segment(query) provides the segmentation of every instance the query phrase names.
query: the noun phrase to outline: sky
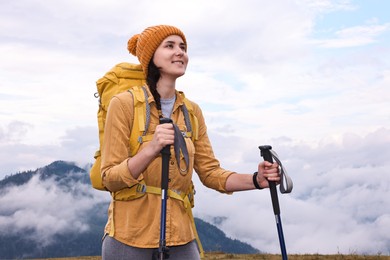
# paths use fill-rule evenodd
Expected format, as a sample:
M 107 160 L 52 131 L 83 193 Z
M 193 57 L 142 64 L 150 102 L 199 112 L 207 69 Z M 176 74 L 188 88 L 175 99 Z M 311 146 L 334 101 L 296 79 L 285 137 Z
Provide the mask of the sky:
M 279 195 L 286 245 L 288 253 L 349 253 L 390 254 L 390 204 L 388 199 L 390 195 L 390 19 L 388 13 L 390 2 L 385 0 L 358 1 L 336 0 L 258 0 L 136 1 L 16 0 L 1 3 L 0 12 L 0 179 L 17 172 L 42 167 L 56 160 L 73 161 L 82 166 L 93 162 L 93 155 L 98 146 L 96 81 L 115 64 L 122 62 L 139 62 L 126 49 L 128 38 L 151 25 L 170 24 L 179 27 L 186 35 L 190 60 L 186 74 L 177 80 L 177 88 L 185 92 L 186 96 L 201 106 L 215 153 L 224 168 L 243 173 L 253 173 L 261 160 L 258 145 L 271 144 L 294 181 L 293 193 Z M 280 252 L 269 193 L 265 191 L 251 191 L 225 195 L 206 188 L 194 177 L 197 190 L 194 214 L 207 220 L 222 216 L 227 217 L 219 225 L 230 237 L 242 240 L 271 254 Z

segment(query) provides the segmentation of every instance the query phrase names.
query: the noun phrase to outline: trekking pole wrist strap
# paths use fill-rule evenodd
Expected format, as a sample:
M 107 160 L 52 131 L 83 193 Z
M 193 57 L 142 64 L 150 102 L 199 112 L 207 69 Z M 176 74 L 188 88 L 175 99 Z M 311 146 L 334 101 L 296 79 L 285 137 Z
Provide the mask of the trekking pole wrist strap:
M 277 153 L 271 149 L 270 152 L 273 159 L 279 164 L 280 174 L 281 179 L 280 180 L 280 191 L 282 194 L 289 193 L 291 192 L 293 188 L 293 184 L 292 180 L 287 174 L 286 170 L 278 157 Z
M 255 187 L 255 188 L 260 190 L 263 189 L 259 184 L 258 185 L 257 178 L 258 172 L 255 172 L 253 175 L 253 183 Z

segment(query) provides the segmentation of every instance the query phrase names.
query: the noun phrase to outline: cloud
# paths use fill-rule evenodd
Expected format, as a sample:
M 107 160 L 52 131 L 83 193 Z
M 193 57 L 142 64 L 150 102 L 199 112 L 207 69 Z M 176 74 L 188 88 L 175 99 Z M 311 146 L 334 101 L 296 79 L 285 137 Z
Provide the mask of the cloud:
M 355 47 L 362 46 L 378 42 L 377 38 L 381 35 L 389 31 L 390 27 L 390 23 L 386 23 L 381 25 L 379 24 L 359 26 L 355 26 L 347 28 L 345 28 L 335 32 L 335 38 L 320 41 L 319 40 L 317 44 L 321 47 L 328 48 L 338 48 Z
M 72 233 L 82 233 L 89 230 L 89 224 L 84 216 L 88 211 L 94 207 L 100 202 L 107 202 L 108 200 L 104 193 L 95 191 L 86 184 L 76 183 L 70 183 L 71 191 L 63 189 L 52 179 L 40 180 L 37 174 L 27 183 L 21 186 L 13 186 L 6 189 L 0 199 L 0 227 L 5 233 L 12 234 L 24 233 L 29 230 L 29 238 L 42 246 L 46 246 L 54 242 L 54 235 Z M 83 191 L 82 196 L 77 195 L 81 189 Z
M 341 253 L 376 254 L 380 253 L 387 254 L 390 237 L 384 230 L 389 230 L 390 206 L 386 201 L 390 194 L 389 184 L 390 178 L 388 172 L 390 165 L 387 159 L 390 155 L 390 130 L 383 128 L 364 136 L 346 134 L 339 140 L 327 140 L 315 147 L 290 143 L 288 139 L 273 140 L 274 150 L 278 152 L 281 160 L 294 182 L 293 193 L 286 195 L 279 195 L 281 214 L 287 248 L 289 253 L 313 253 L 330 254 Z M 266 252 L 279 253 L 279 247 L 276 228 L 272 210 L 270 196 L 268 191 L 236 193 L 232 196 L 224 195 L 206 189 L 197 180 L 196 185 L 195 214 L 210 221 L 216 216 L 229 216 L 219 225 L 229 236 L 245 241 Z M 252 161 L 241 165 L 242 172 L 249 172 L 249 164 L 255 172 L 256 162 L 260 160 L 259 154 L 253 148 L 252 155 L 247 157 Z M 222 163 L 229 169 L 238 169 L 240 163 L 223 156 Z M 229 142 L 226 146 L 234 147 Z M 213 203 L 203 203 L 206 201 L 213 201 Z
M 247 135 L 254 135 L 258 129 L 270 129 L 264 135 L 286 135 L 280 130 L 289 128 L 291 138 L 299 138 L 300 129 L 295 122 L 319 122 L 306 136 L 316 138 L 331 134 L 329 131 L 347 131 L 356 125 L 331 124 L 329 120 L 345 120 L 350 114 L 343 114 L 344 108 L 356 109 L 361 101 L 360 89 L 351 90 L 358 82 L 369 96 L 387 91 L 383 88 L 373 84 L 372 79 L 383 70 L 384 62 L 368 53 L 354 53 L 349 56 L 333 55 L 329 58 L 323 58 L 316 48 L 310 45 L 311 40 L 316 40 L 313 33 L 317 16 L 327 11 L 351 10 L 352 4 L 348 1 L 276 1 L 266 5 L 251 0 L 244 4 L 233 1 L 216 1 L 211 4 L 206 1 L 176 5 L 177 1 L 170 1 L 177 15 L 173 17 L 160 12 L 166 4 L 155 3 L 146 14 L 142 12 L 151 2 L 146 1 L 137 5 L 125 5 L 121 2 L 107 5 L 105 1 L 92 4 L 73 2 L 59 2 L 51 6 L 41 1 L 9 3 L 4 8 L 4 21 L 11 29 L 5 31 L 0 46 L 5 62 L 0 64 L 3 71 L 5 95 L 13 95 L 18 100 L 8 99 L 3 102 L 5 114 L 2 123 L 7 124 L 16 118 L 32 126 L 34 130 L 21 143 L 37 145 L 56 143 L 69 129 L 96 125 L 97 100 L 92 96 L 96 92 L 95 81 L 117 62 L 137 60 L 126 51 L 125 45 L 129 36 L 152 24 L 159 23 L 175 23 L 184 30 L 189 39 L 190 66 L 186 77 L 179 80 L 180 86 L 191 99 L 201 104 L 208 119 L 210 129 L 216 129 L 223 125 L 228 127 L 229 131 L 238 133 L 244 129 Z M 377 117 L 370 115 L 383 110 L 381 103 L 372 106 L 369 113 L 359 112 L 359 120 L 363 125 L 368 119 L 382 122 L 383 116 Z M 381 32 L 380 25 L 352 26 L 374 32 L 371 37 Z M 355 35 L 360 31 L 344 29 L 343 37 Z M 213 17 L 203 15 L 214 8 Z M 192 9 L 191 13 L 183 12 L 183 7 Z M 367 61 L 366 65 L 359 66 L 361 61 Z M 35 29 L 24 32 L 25 27 Z M 234 23 L 230 22 L 234 16 Z
M 15 143 L 19 142 L 21 138 L 25 135 L 32 126 L 31 124 L 26 123 L 19 121 L 13 121 L 4 127 L 4 129 L 0 125 L 0 141 L 3 143 Z
M 2 167 L 0 171 L 0 178 L 13 173 L 30 170 L 34 170 L 49 164 L 54 161 L 61 160 L 74 162 L 81 166 L 94 162 L 94 154 L 99 148 L 98 133 L 97 126 L 91 127 L 77 127 L 66 130 L 65 134 L 60 137 L 59 141 L 51 144 L 40 144 L 38 139 L 36 144 L 25 144 L 21 140 L 26 140 L 26 138 L 37 138 L 31 130 L 31 126 L 22 122 L 14 121 L 7 128 L 0 132 L 1 139 L 0 146 L 0 159 L 2 162 Z M 17 138 L 12 136 L 17 135 Z M 19 130 L 14 131 L 15 128 Z

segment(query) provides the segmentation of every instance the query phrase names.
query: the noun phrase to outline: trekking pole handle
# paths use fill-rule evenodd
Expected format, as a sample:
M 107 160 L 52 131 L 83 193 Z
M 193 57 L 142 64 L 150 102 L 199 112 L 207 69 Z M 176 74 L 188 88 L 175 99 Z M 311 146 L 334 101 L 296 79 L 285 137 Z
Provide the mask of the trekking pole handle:
M 268 180 L 270 191 L 273 206 L 273 210 L 275 215 L 279 215 L 280 214 L 280 210 L 277 192 L 276 186 L 276 182 L 274 181 L 270 181 Z M 262 145 L 264 146 L 259 146 L 260 152 L 261 150 L 261 155 L 265 161 L 267 161 L 271 163 L 273 163 L 273 160 L 272 155 L 270 151 L 272 148 L 272 146 L 268 145 Z
M 159 123 L 161 124 L 168 123 L 172 123 L 173 122 L 172 119 L 163 117 L 159 119 Z
M 171 154 L 170 151 L 170 145 L 166 145 L 161 151 L 162 159 L 162 166 L 165 172 L 168 173 L 169 169 L 169 159 Z M 162 174 L 162 189 L 168 189 L 168 178 L 169 180 L 168 174 Z M 160 118 L 159 123 L 160 121 L 160 124 L 172 123 L 173 121 L 169 118 Z
M 160 124 L 172 123 L 173 122 L 172 119 L 168 118 L 160 118 L 159 121 Z M 167 154 L 171 155 L 170 154 L 170 145 L 166 145 L 161 151 L 162 155 Z

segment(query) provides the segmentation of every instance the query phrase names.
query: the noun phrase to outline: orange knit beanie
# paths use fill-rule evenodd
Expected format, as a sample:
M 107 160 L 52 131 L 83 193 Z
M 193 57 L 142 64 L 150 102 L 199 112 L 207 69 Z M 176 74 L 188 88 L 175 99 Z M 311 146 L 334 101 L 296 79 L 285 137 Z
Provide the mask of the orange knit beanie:
M 148 27 L 140 34 L 136 34 L 129 39 L 127 48 L 130 53 L 137 57 L 141 64 L 144 72 L 145 77 L 147 77 L 149 64 L 156 50 L 163 40 L 167 37 L 171 35 L 177 35 L 181 37 L 187 47 L 186 38 L 182 31 L 177 28 L 173 26 L 167 25 L 158 25 L 156 26 Z

